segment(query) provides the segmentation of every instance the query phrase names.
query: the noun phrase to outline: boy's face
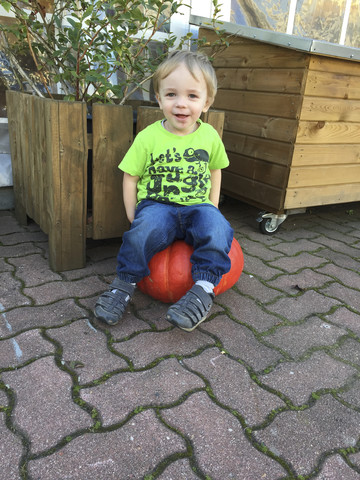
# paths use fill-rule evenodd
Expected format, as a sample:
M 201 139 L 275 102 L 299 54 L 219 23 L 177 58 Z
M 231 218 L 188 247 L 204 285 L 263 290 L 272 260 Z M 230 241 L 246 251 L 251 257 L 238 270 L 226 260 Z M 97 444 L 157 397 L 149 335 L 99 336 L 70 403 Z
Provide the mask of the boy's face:
M 193 132 L 197 128 L 196 123 L 202 112 L 206 112 L 210 108 L 210 103 L 208 99 L 206 82 L 200 69 L 194 71 L 196 80 L 191 74 L 186 65 L 182 63 L 165 78 L 160 81 L 159 92 L 156 96 L 159 105 L 163 112 L 166 119 L 165 128 L 172 133 L 183 136 Z

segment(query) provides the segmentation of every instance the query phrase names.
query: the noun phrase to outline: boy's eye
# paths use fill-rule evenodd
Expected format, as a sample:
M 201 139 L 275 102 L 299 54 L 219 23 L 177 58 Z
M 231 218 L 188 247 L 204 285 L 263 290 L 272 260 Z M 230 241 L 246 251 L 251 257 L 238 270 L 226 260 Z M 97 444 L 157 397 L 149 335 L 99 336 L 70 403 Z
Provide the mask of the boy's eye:
M 195 94 L 191 94 L 188 96 L 192 99 L 198 98 L 197 97 L 197 95 Z
M 170 92 L 166 94 L 167 97 L 171 97 L 171 98 L 175 96 L 175 93 L 171 92 Z

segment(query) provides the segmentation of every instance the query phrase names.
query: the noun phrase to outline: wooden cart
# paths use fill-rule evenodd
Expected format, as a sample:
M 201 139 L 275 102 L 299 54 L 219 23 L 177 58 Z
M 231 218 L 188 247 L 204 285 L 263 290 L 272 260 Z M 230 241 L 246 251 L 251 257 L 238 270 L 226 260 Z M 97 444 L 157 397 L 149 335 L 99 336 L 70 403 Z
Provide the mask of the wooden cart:
M 360 201 L 360 50 L 254 28 L 224 23 L 229 36 L 230 47 L 216 57 L 214 62 L 219 84 L 215 107 L 225 111 L 225 121 L 223 138 L 230 160 L 230 167 L 223 172 L 223 193 L 263 209 L 259 218 L 261 232 L 273 234 L 288 214 L 313 206 Z M 209 29 L 201 29 L 199 36 L 206 36 L 211 43 L 215 40 L 215 33 Z M 193 23 L 201 24 L 201 17 L 193 17 Z

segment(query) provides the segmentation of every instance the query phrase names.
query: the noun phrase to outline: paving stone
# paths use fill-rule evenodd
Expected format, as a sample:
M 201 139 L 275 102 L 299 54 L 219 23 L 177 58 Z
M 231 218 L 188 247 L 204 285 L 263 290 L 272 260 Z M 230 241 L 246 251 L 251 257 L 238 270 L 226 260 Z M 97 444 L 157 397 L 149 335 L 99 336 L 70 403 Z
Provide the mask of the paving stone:
M 0 273 L 5 272 L 10 272 L 14 271 L 14 270 L 13 266 L 6 262 L 5 259 L 1 258 L 0 259 Z
M 38 330 L 32 330 L 18 335 L 7 340 L 0 340 L 0 368 L 8 368 L 15 367 L 24 363 L 33 358 L 37 358 L 44 355 L 54 353 L 55 350 L 54 346 L 43 338 Z
M 16 267 L 16 277 L 22 280 L 27 287 L 29 287 L 42 284 L 47 282 L 51 282 L 57 280 L 61 280 L 61 276 L 58 274 L 51 271 L 49 267 L 48 262 L 44 257 L 38 254 L 33 255 L 27 255 L 25 262 L 23 258 L 19 258 L 9 259 L 9 263 L 10 263 Z
M 360 474 L 355 471 L 348 466 L 344 460 L 340 455 L 334 455 L 328 458 L 327 458 L 322 469 L 320 473 L 316 478 L 319 480 L 360 480 Z
M 197 388 L 204 388 L 205 384 L 200 377 L 187 371 L 180 365 L 176 359 L 169 359 L 161 362 L 156 366 L 148 370 L 137 372 L 125 372 L 114 375 L 104 383 L 98 386 L 81 390 L 81 396 L 85 401 L 94 406 L 100 411 L 105 426 L 121 422 L 137 407 L 168 405 L 178 402 L 181 396 L 190 391 Z M 118 399 L 115 403 L 113 399 Z
M 2 242 L 2 240 L 1 236 L 24 231 L 25 229 L 24 227 L 19 224 L 14 216 L 5 211 L 1 211 L 0 232 L 0 242 Z
M 87 383 L 99 378 L 106 373 L 123 368 L 127 368 L 128 365 L 126 361 L 110 352 L 107 346 L 107 338 L 101 331 L 94 329 L 87 320 L 80 320 L 68 326 L 47 331 L 48 335 L 60 343 L 63 349 L 63 353 L 62 357 L 68 367 L 69 367 L 77 374 L 79 383 Z
M 283 272 L 279 269 L 273 268 L 269 265 L 265 265 L 261 259 L 247 255 L 245 259 L 244 272 L 250 275 L 254 275 L 264 280 L 268 280 Z
M 20 281 L 16 280 L 10 272 L 0 273 L 0 316 L 2 311 L 18 306 L 30 304 L 31 300 L 20 291 L 21 287 Z
M 355 368 L 333 359 L 323 352 L 315 352 L 307 359 L 301 362 L 288 362 L 280 364 L 270 373 L 259 377 L 262 382 L 274 389 L 281 392 L 290 398 L 295 405 L 301 405 L 307 402 L 312 392 L 315 392 L 322 389 L 337 389 L 346 384 L 356 372 Z
M 0 412 L 0 436 L 1 440 L 0 445 L 0 478 L 3 480 L 20 480 L 19 467 L 18 467 L 22 454 L 22 443 L 20 439 L 8 429 L 5 427 L 5 415 Z
M 239 412 L 244 418 L 248 425 L 252 425 L 262 423 L 271 411 L 279 407 L 284 406 L 284 402 L 275 395 L 260 387 L 252 380 L 248 372 L 244 366 L 222 354 L 218 349 L 208 349 L 199 356 L 183 360 L 184 364 L 193 370 L 200 373 L 208 380 L 217 399 L 224 405 Z
M 17 308 L 5 313 L 0 314 L 0 337 L 5 337 L 9 336 L 9 332 L 14 333 L 23 330 L 36 327 L 47 327 L 60 326 L 69 321 L 86 317 L 88 312 L 81 308 L 71 299 L 67 299 L 56 302 L 50 305 L 36 307 L 30 306 Z
M 323 289 L 322 288 L 322 293 L 326 294 L 339 300 L 340 302 L 353 309 L 356 309 L 360 313 L 360 293 L 358 289 L 356 290 L 342 286 L 342 284 L 334 283 Z
M 348 329 L 352 332 L 360 337 L 360 315 L 350 311 L 344 307 L 340 307 L 334 312 L 323 317 L 329 322 L 334 323 L 341 327 Z
M 319 288 L 323 286 L 327 283 L 333 281 L 332 277 L 318 273 L 318 272 L 323 270 L 314 271 L 314 270 L 306 268 L 300 272 L 296 274 L 288 275 L 290 274 L 283 274 L 273 280 L 267 282 L 267 286 L 280 289 L 289 294 L 294 295 L 298 294 L 302 290 Z
M 252 275 L 250 275 L 243 273 L 240 278 L 236 285 L 242 294 L 250 296 L 256 300 L 262 303 L 267 303 L 273 300 L 281 294 L 278 290 L 269 288 L 268 284 L 265 284 Z
M 48 238 L 46 234 L 41 231 L 36 231 L 32 232 L 26 231 L 18 232 L 9 234 L 5 236 L 0 236 L 0 241 L 3 245 L 7 246 L 14 245 L 25 242 L 47 242 Z
M 275 461 L 255 449 L 247 440 L 237 419 L 227 411 L 212 403 L 206 393 L 195 393 L 181 405 L 171 409 L 162 411 L 162 415 L 167 422 L 191 438 L 193 443 L 195 456 L 200 467 L 204 474 L 214 479 L 237 478 L 245 479 L 258 478 L 278 478 L 285 475 L 284 469 Z
M 336 240 L 332 238 L 328 238 L 327 236 L 322 236 L 315 239 L 313 241 L 319 244 L 328 247 L 333 250 L 338 251 L 340 250 L 342 253 L 348 255 L 354 259 L 360 259 L 360 249 L 345 244 L 345 246 L 343 241 Z
M 241 245 L 245 258 L 247 257 L 247 253 L 255 257 L 258 257 L 263 260 L 268 261 L 283 257 L 283 253 L 276 251 L 278 245 L 272 247 L 273 249 L 268 248 L 264 248 L 264 244 L 260 242 L 256 242 L 252 240 L 248 239 L 243 239 Z
M 342 268 L 345 268 L 356 271 L 360 271 L 360 261 L 356 260 L 351 257 L 340 252 L 334 251 L 330 249 L 325 248 L 315 254 L 320 258 L 321 257 Z
M 326 395 L 320 398 L 311 408 L 301 411 L 290 411 L 279 414 L 269 426 L 263 430 L 255 432 L 255 437 L 275 453 L 293 465 L 297 475 L 308 475 L 316 466 L 324 452 L 330 452 L 334 449 L 345 448 L 355 446 L 359 432 L 360 413 L 345 407 L 330 396 Z
M 271 305 L 267 305 L 267 309 L 284 317 L 291 322 L 295 322 L 303 319 L 310 315 L 326 313 L 333 307 L 340 304 L 339 301 L 320 294 L 314 291 L 308 291 L 303 294 L 296 297 L 286 298 L 281 298 Z
M 349 337 L 339 348 L 333 351 L 333 353 L 335 356 L 359 366 L 360 368 L 360 342 L 355 340 Z
M 360 469 L 360 452 L 357 452 L 359 453 L 349 455 L 349 458 L 352 463 L 356 466 L 357 466 L 358 470 Z
M 299 325 L 287 326 L 281 326 L 276 330 L 274 334 L 266 336 L 266 341 L 280 348 L 285 351 L 294 358 L 296 358 L 302 355 L 311 348 L 318 347 L 328 346 L 337 342 L 340 337 L 347 334 L 347 331 L 325 322 L 316 317 L 313 317 L 308 319 L 303 323 Z
M 4 246 L 0 245 L 0 257 L 10 259 L 8 258 L 13 258 L 17 257 L 26 258 L 27 255 L 37 253 L 42 254 L 42 249 L 35 245 L 31 243 L 22 243 L 17 245 L 11 246 Z
M 254 300 L 244 297 L 236 292 L 231 290 L 230 290 L 224 294 L 224 304 L 228 307 L 232 314 L 237 320 L 250 326 L 260 332 L 267 330 L 280 322 L 279 318 L 264 311 L 262 307 L 257 304 Z
M 336 280 L 350 287 L 355 287 L 358 285 L 360 289 L 360 276 L 359 272 L 355 272 L 350 270 L 345 269 L 341 269 L 333 265 L 328 264 L 318 271 L 330 276 Z
M 317 237 L 321 240 L 323 236 L 327 237 L 328 241 L 330 239 L 336 240 L 344 244 L 344 243 L 351 246 L 354 242 L 358 236 L 356 230 L 352 231 L 351 224 L 348 224 L 346 228 L 347 232 L 336 230 L 329 230 L 320 225 L 315 226 L 314 229 L 315 230 L 322 235 Z M 340 250 L 342 250 L 342 246 L 339 245 Z
M 342 393 L 338 393 L 338 397 L 356 408 L 360 409 L 360 380 L 359 382 L 358 380 L 353 383 L 349 389 Z
M 3 390 L 0 390 L 0 406 L 7 406 L 8 404 L 8 400 L 7 396 Z
M 320 249 L 322 247 L 318 245 L 320 244 L 315 243 L 314 244 L 315 240 L 311 241 L 307 239 L 302 239 L 297 239 L 292 242 L 284 242 L 272 247 L 272 251 L 273 250 L 287 256 L 292 256 L 300 254 L 302 252 L 314 252 Z
M 114 258 L 110 258 L 100 261 L 102 262 L 94 262 L 88 259 L 84 268 L 78 269 L 62 272 L 63 277 L 67 280 L 73 281 L 82 278 L 93 275 L 112 275 L 115 279 L 116 273 L 116 263 Z
M 3 373 L 3 380 L 10 388 L 16 392 L 17 402 L 13 413 L 13 417 L 16 425 L 27 434 L 30 440 L 32 454 L 51 448 L 64 437 L 79 429 L 90 427 L 93 423 L 89 415 L 72 401 L 70 388 L 72 384 L 70 376 L 63 372 L 55 366 L 53 358 L 47 357 L 36 361 L 27 366 L 14 371 Z
M 86 434 L 75 439 L 59 451 L 48 457 L 42 458 L 29 462 L 31 476 L 37 480 L 56 480 L 68 478 L 72 480 L 97 480 L 142 479 L 153 471 L 157 464 L 172 454 L 186 453 L 185 442 L 181 437 L 165 427 L 157 419 L 154 412 L 150 410 L 137 415 L 121 428 L 116 430 L 103 433 Z
M 194 472 L 189 464 L 188 460 L 182 459 L 184 460 L 179 460 L 172 463 L 168 466 L 165 470 L 158 478 L 158 480 L 198 480 L 199 478 Z
M 142 333 L 124 342 L 114 343 L 112 348 L 131 359 L 135 368 L 140 368 L 149 364 L 158 358 L 168 355 L 189 355 L 204 347 L 214 345 L 214 341 L 211 337 L 204 334 L 197 329 L 190 334 L 175 327 L 173 330 L 166 332 L 148 332 Z
M 36 304 L 39 305 L 54 302 L 66 298 L 70 298 L 85 297 L 93 295 L 97 292 L 100 294 L 105 290 L 105 283 L 96 277 L 89 277 L 87 278 L 78 280 L 71 282 L 60 282 L 62 281 L 53 282 L 38 286 L 28 288 L 24 288 L 24 293 L 33 299 Z
M 300 253 L 299 255 L 283 257 L 282 258 L 268 263 L 272 267 L 276 267 L 286 272 L 291 273 L 295 273 L 304 268 L 304 267 L 311 268 L 316 268 L 327 262 L 323 258 L 307 253 Z
M 219 316 L 211 321 L 203 324 L 201 328 L 215 335 L 220 335 L 224 347 L 231 355 L 244 361 L 253 368 L 258 371 L 262 370 L 269 366 L 274 364 L 283 357 L 279 352 L 266 346 L 256 339 L 253 333 L 248 329 L 224 316 Z

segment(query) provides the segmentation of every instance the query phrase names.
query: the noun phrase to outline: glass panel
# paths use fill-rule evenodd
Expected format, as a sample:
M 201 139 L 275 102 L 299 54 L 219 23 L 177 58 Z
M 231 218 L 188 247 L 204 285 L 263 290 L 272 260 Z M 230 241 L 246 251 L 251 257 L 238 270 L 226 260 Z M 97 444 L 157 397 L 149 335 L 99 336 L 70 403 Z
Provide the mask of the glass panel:
M 345 45 L 348 46 L 360 48 L 360 33 L 359 29 L 360 21 L 360 0 L 353 0 L 352 3 L 347 31 L 345 42 Z
M 243 25 L 251 26 L 285 33 L 288 19 L 288 13 L 290 5 L 290 0 L 279 0 L 275 1 L 271 0 L 232 0 L 231 7 L 231 22 Z
M 293 31 L 294 35 L 335 43 L 339 43 L 344 19 L 346 0 L 297 0 L 296 12 Z M 290 0 L 231 0 L 231 22 L 241 25 L 246 25 L 279 32 L 286 33 L 290 4 Z M 360 21 L 360 0 L 352 0 L 348 25 L 345 38 L 345 45 L 360 48 L 360 33 L 359 29 Z
M 345 8 L 345 0 L 298 0 L 293 33 L 300 36 L 336 43 L 339 43 Z

